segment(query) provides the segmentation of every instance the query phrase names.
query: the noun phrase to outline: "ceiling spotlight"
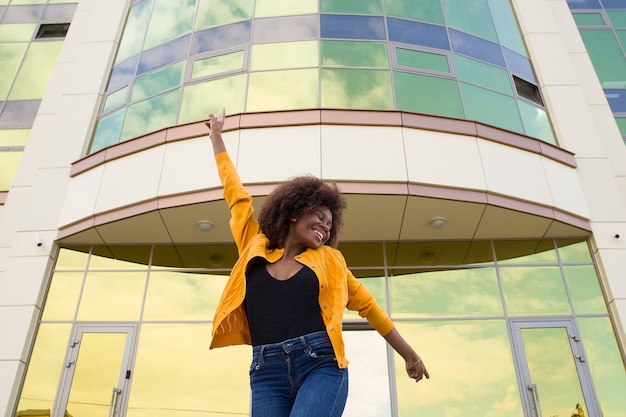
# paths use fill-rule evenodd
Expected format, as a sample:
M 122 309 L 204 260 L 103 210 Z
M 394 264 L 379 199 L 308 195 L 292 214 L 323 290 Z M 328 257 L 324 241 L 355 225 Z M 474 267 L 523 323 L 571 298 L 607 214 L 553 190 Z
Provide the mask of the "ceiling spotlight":
M 420 254 L 420 259 L 423 263 L 428 264 L 430 264 L 434 262 L 435 258 L 435 254 L 432 252 L 424 252 Z
M 433 228 L 439 229 L 445 226 L 447 221 L 446 218 L 442 217 L 435 217 L 430 220 L 430 223 Z
M 215 267 L 219 267 L 223 265 L 224 263 L 224 256 L 217 254 L 215 254 L 209 257 L 211 265 Z
M 200 231 L 205 232 L 211 231 L 214 226 L 214 225 L 211 221 L 207 220 L 201 220 L 197 222 L 197 227 Z

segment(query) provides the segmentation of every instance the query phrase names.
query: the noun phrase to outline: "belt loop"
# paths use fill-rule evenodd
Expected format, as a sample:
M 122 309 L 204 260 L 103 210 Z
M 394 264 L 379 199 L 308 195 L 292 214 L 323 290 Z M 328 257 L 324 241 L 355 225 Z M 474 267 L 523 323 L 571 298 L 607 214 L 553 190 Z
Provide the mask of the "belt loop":
M 261 345 L 260 348 L 259 357 L 259 361 L 262 362 L 264 361 L 264 351 L 266 346 L 265 345 Z
M 308 342 L 305 336 L 305 335 L 299 337 L 302 347 L 304 351 L 308 351 L 309 347 Z

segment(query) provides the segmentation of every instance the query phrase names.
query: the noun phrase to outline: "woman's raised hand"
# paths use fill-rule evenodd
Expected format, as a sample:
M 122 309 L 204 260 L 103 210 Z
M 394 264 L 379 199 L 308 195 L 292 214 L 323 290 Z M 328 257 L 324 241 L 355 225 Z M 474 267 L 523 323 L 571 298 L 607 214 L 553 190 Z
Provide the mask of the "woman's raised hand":
M 218 155 L 216 154 L 227 151 L 226 150 L 221 136 L 225 118 L 225 108 L 222 108 L 221 112 L 219 113 L 217 117 L 213 114 L 209 114 L 209 119 L 204 123 L 209 129 L 209 136 L 211 139 L 213 146 L 214 154 Z

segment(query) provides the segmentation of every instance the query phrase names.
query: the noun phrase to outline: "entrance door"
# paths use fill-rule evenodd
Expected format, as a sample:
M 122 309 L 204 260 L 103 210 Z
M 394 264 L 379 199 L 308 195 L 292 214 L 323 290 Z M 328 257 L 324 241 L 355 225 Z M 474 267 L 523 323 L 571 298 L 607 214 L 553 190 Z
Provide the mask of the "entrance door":
M 78 325 L 74 330 L 66 358 L 65 368 L 55 402 L 53 417 L 60 417 L 68 416 L 77 417 L 122 417 L 125 413 L 125 407 L 131 374 L 130 367 L 131 354 L 135 331 L 135 326 L 95 325 Z
M 513 336 L 522 394 L 522 400 L 528 417 L 597 417 L 601 416 L 591 380 L 590 373 L 586 363 L 579 337 L 571 320 L 566 319 L 557 321 L 525 321 L 513 322 Z

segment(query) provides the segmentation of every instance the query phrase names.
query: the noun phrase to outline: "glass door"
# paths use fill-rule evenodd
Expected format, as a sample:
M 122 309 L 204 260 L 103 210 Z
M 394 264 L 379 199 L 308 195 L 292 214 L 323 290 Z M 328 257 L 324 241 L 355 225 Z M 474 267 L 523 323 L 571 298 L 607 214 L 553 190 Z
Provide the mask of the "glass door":
M 77 325 L 74 330 L 66 357 L 65 366 L 55 404 L 53 416 L 58 417 L 70 416 L 75 417 L 123 417 L 125 413 L 125 405 L 129 388 L 131 373 L 130 361 L 135 332 L 135 326 L 95 325 Z
M 512 323 L 514 344 L 523 401 L 527 417 L 600 417 L 601 415 L 579 337 L 571 320 L 566 319 L 557 321 L 517 321 Z

